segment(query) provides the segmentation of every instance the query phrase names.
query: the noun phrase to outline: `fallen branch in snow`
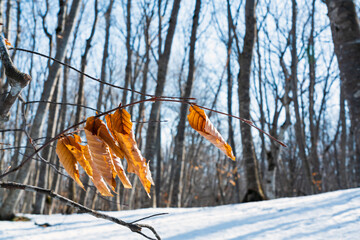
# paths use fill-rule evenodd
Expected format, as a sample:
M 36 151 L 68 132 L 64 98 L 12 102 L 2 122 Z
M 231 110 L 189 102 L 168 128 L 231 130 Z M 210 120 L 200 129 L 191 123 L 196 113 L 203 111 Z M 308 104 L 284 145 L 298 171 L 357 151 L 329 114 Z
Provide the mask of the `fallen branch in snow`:
M 143 236 L 148 239 L 155 239 L 148 236 L 141 232 L 144 227 L 148 229 L 153 233 L 157 239 L 161 239 L 154 228 L 152 226 L 145 224 L 134 224 L 134 223 L 144 219 L 137 220 L 131 223 L 129 223 L 119 219 L 97 211 L 93 210 L 60 195 L 55 193 L 51 190 L 34 186 L 16 183 L 14 182 L 4 182 L 0 181 L 0 188 L 14 189 L 18 189 L 31 192 L 35 192 L 45 194 L 64 203 L 81 211 L 89 214 L 97 218 L 101 218 L 129 228 L 133 232 L 135 232 Z M 160 214 L 156 214 L 149 217 L 157 216 Z

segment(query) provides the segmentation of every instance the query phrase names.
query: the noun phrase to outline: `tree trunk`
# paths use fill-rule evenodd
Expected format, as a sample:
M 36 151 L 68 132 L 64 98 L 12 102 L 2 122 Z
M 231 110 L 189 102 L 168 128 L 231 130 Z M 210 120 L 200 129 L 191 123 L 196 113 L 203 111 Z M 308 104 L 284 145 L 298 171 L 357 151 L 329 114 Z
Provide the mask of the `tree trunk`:
M 131 31 L 131 0 L 127 0 L 126 11 L 127 12 L 126 17 L 126 42 L 127 60 L 125 70 L 125 79 L 124 88 L 127 89 L 131 81 L 132 75 L 132 60 Z M 124 90 L 123 93 L 122 104 L 124 105 L 126 104 L 127 94 L 128 90 Z
M 310 154 L 310 158 L 312 166 L 312 174 L 313 178 L 312 180 L 314 185 L 315 192 L 321 192 L 321 180 L 320 165 L 318 153 L 318 129 L 319 129 L 316 125 L 316 116 L 314 107 L 315 103 L 315 93 L 316 75 L 315 68 L 316 70 L 315 47 L 314 38 L 315 4 L 315 0 L 313 0 L 312 4 L 311 23 L 310 37 L 309 38 L 307 51 L 309 68 L 309 118 L 310 137 L 311 145 Z
M 231 52 L 233 40 L 232 29 L 233 29 L 230 2 L 231 1 L 227 0 L 228 27 L 228 31 L 227 54 L 227 98 L 228 114 L 232 116 L 232 100 L 233 78 L 231 68 Z M 240 176 L 238 170 L 237 161 L 232 161 L 232 173 L 235 184 L 234 189 L 235 194 L 234 195 L 234 202 L 239 203 L 240 201 Z M 235 157 L 237 156 L 236 151 L 233 126 L 232 120 L 233 118 L 229 116 L 228 121 L 229 141 Z
M 243 51 L 239 60 L 240 70 L 238 76 L 238 86 L 239 108 L 240 117 L 247 119 L 251 119 L 250 112 L 250 85 L 251 63 L 252 61 L 254 44 L 256 36 L 256 22 L 255 9 L 256 7 L 255 0 L 247 0 L 245 6 L 245 21 L 246 29 L 244 41 Z M 258 164 L 253 143 L 251 129 L 246 123 L 240 122 L 243 161 L 245 165 L 247 187 L 247 191 L 243 201 L 246 202 L 263 200 L 265 197 L 261 184 L 259 173 Z
M 45 142 L 49 141 L 55 135 L 56 131 L 56 122 L 55 122 L 58 118 L 58 109 L 60 105 L 56 104 L 50 108 L 48 118 L 47 125 L 48 123 L 46 134 Z M 48 164 L 44 162 L 39 162 L 40 167 L 39 174 L 38 182 L 36 186 L 40 187 L 45 188 L 49 185 L 48 180 L 48 176 L 49 172 Z M 44 210 L 45 202 L 45 195 L 43 194 L 37 193 L 35 199 L 33 214 L 42 214 Z M 51 152 L 52 148 L 49 146 L 42 151 L 42 157 L 46 160 L 50 161 Z M 51 101 L 56 102 L 59 98 L 59 92 L 60 94 L 59 88 L 60 84 L 58 79 L 57 81 L 57 85 Z
M 16 49 L 18 46 L 20 41 L 21 25 L 21 10 L 22 12 L 21 5 L 21 0 L 17 0 L 16 2 L 17 4 L 17 16 L 16 33 L 14 47 L 15 48 L 11 56 L 13 62 L 16 54 Z
M 176 202 L 177 207 L 181 207 L 182 203 L 183 182 L 184 168 L 184 150 L 185 130 L 186 120 L 188 105 L 182 102 L 180 109 L 180 119 L 177 128 L 177 134 L 175 138 L 175 149 L 174 147 L 176 161 L 175 162 L 176 166 L 175 175 L 175 184 L 174 193 L 177 197 Z M 195 52 L 196 36 L 197 30 L 199 23 L 199 16 L 201 5 L 201 0 L 196 0 L 196 3 L 193 17 L 193 21 L 190 39 L 189 64 L 188 75 L 185 88 L 185 91 L 182 97 L 189 98 L 191 94 L 194 79 L 195 65 Z
M 110 34 L 111 18 L 111 14 L 114 1 L 115 0 L 110 0 L 110 2 L 106 12 L 105 13 L 105 19 L 106 23 L 105 32 L 105 39 L 103 53 L 102 59 L 101 70 L 100 78 L 102 81 L 106 81 L 106 64 L 108 57 L 109 53 L 108 53 Z M 101 112 L 102 98 L 103 98 L 104 84 L 100 83 L 99 93 L 98 97 L 97 106 L 97 110 Z
M 305 139 L 303 125 L 300 114 L 300 108 L 298 98 L 298 82 L 297 73 L 298 59 L 297 55 L 296 34 L 297 8 L 296 0 L 292 0 L 292 18 L 291 41 L 291 83 L 292 91 L 296 122 L 295 123 L 295 130 L 296 140 L 298 147 L 298 152 L 299 156 L 305 167 L 304 171 L 305 170 L 307 182 L 306 186 L 310 187 L 310 190 L 305 190 L 305 193 L 314 193 L 314 186 L 312 180 L 312 176 L 311 167 L 308 159 L 306 155 L 305 144 Z
M 98 2 L 99 1 L 95 0 L 94 4 L 94 19 L 91 32 L 89 37 L 86 41 L 85 50 L 83 56 L 82 54 L 81 63 L 81 71 L 84 72 L 86 71 L 87 63 L 87 57 L 89 52 L 91 48 L 91 44 L 95 31 L 98 19 Z M 79 79 L 78 97 L 77 102 L 78 105 L 76 110 L 75 123 L 77 123 L 81 121 L 82 108 L 83 107 L 79 106 L 84 104 L 84 80 L 85 76 L 82 74 L 80 74 Z M 88 186 L 90 182 L 88 175 L 85 175 L 85 179 L 83 180 L 84 184 L 85 191 L 81 192 L 79 200 L 78 200 L 80 204 L 85 205 L 88 195 Z M 71 190 L 75 189 L 73 188 L 75 187 L 71 186 Z M 73 201 L 74 199 L 69 198 Z M 71 185 L 74 184 L 73 182 Z
M 356 158 L 354 167 L 357 185 L 360 186 L 360 80 L 360 32 L 359 19 L 357 15 L 354 2 L 349 0 L 328 0 L 326 1 L 334 45 L 334 50 L 337 57 L 340 71 L 340 78 L 344 87 L 344 94 L 347 101 L 349 110 L 352 130 L 356 141 L 355 158 Z
M 69 39 L 71 33 L 73 29 L 74 24 L 81 1 L 73 1 L 69 15 L 66 20 L 64 30 L 61 35 L 58 35 L 58 43 L 56 49 L 56 54 L 55 58 L 63 62 L 65 55 L 66 49 Z M 10 190 L 10 191 L 7 197 L 4 201 L 0 210 L 0 219 L 12 219 L 15 215 L 15 209 L 21 196 L 21 191 L 17 190 Z M 44 89 L 41 97 L 41 101 L 49 101 L 51 98 L 54 92 L 57 77 L 59 73 L 60 67 L 59 63 L 54 62 L 50 67 L 48 77 L 44 85 Z M 47 103 L 39 103 L 31 129 L 30 136 L 34 139 L 38 138 L 41 136 L 44 120 L 49 107 Z M 26 183 L 29 175 L 30 171 L 32 171 L 33 162 L 31 160 L 21 168 L 17 173 L 16 182 L 22 183 Z M 25 152 L 23 160 L 27 159 L 27 156 L 31 155 L 33 151 L 31 143 L 28 143 L 26 152 Z
M 169 25 L 165 42 L 164 51 L 160 54 L 158 62 L 157 83 L 155 91 L 155 96 L 162 96 L 164 89 L 165 85 L 169 59 L 170 59 L 171 48 L 175 31 L 177 20 L 178 13 L 180 8 L 180 4 L 181 0 L 174 0 L 171 16 L 169 21 Z M 145 155 L 147 160 L 150 161 L 151 166 L 150 169 L 154 169 L 153 161 L 156 153 L 155 145 L 154 143 L 156 140 L 157 127 L 159 127 L 158 121 L 160 118 L 160 108 L 161 102 L 156 101 L 152 104 L 149 121 L 146 138 L 146 142 Z
M 343 83 L 341 83 L 340 90 L 340 111 L 339 115 L 340 115 L 341 128 L 340 145 L 340 150 L 341 150 L 340 154 L 339 163 L 339 167 L 338 171 L 339 171 L 340 188 L 348 188 L 347 178 L 346 165 L 347 154 L 346 150 L 347 142 L 347 133 L 346 118 L 345 105 L 344 88 Z

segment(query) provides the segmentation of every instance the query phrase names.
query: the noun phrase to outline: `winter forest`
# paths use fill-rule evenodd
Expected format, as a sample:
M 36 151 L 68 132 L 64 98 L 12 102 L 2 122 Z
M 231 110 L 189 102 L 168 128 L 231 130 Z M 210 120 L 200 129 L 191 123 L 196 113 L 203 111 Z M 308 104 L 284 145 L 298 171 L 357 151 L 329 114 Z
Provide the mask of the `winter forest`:
M 0 220 L 12 219 L 18 213 L 48 214 L 59 213 L 69 214 L 77 211 L 68 200 L 92 210 L 113 211 L 155 207 L 202 207 L 309 195 L 360 186 L 360 29 L 359 24 L 360 2 L 347 0 L 286 0 L 155 0 L 42 0 L 0 0 L 1 43 L 0 112 Z M 116 179 L 114 174 L 109 178 L 115 181 L 107 196 L 94 184 L 92 175 L 80 165 L 74 164 L 70 172 L 59 159 L 58 143 L 63 139 L 82 139 L 79 149 L 93 141 L 88 135 L 89 116 L 94 123 L 121 112 L 121 108 L 127 111 L 132 128 L 131 133 L 147 169 L 143 171 L 123 157 L 119 162 L 124 168 Z M 192 110 L 210 121 L 221 136 L 211 141 L 190 124 L 189 114 Z M 216 144 L 220 138 L 226 142 L 235 158 L 228 157 Z M 103 125 L 107 135 L 119 145 L 109 125 Z M 144 178 L 151 179 L 148 185 L 144 184 Z M 127 178 L 128 186 L 120 176 Z

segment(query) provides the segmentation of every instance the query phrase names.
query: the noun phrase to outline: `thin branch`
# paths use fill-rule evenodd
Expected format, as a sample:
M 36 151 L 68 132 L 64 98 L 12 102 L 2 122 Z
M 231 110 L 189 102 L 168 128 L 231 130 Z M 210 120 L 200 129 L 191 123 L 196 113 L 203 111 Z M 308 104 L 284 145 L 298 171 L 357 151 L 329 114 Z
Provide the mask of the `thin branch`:
M 132 222 L 130 223 L 133 224 L 140 221 L 154 217 L 169 214 L 167 213 L 157 213 L 159 214 L 155 214 L 139 219 Z
M 93 80 L 109 86 L 115 88 L 116 88 L 127 91 L 131 91 L 138 94 L 149 97 L 163 98 L 174 99 L 193 100 L 195 100 L 195 98 L 186 98 L 178 97 L 160 96 L 156 96 L 148 94 L 142 93 L 138 91 L 131 89 L 121 87 L 104 81 L 98 78 L 96 78 L 77 69 L 68 64 L 62 62 L 56 59 L 51 57 L 44 54 L 39 53 L 34 51 L 29 50 L 20 48 L 11 48 L 8 50 L 15 50 L 22 51 L 38 55 L 52 60 L 75 71 Z
M 201 106 L 200 106 L 193 102 L 184 101 L 182 100 L 168 99 L 153 97 L 151 98 L 137 101 L 137 102 L 130 103 L 126 105 L 118 107 L 102 113 L 98 114 L 93 117 L 98 118 L 120 109 L 132 106 L 138 104 L 146 102 L 156 102 L 154 101 L 170 102 L 185 103 L 191 105 L 195 105 L 201 108 L 227 116 L 233 117 L 242 121 L 254 128 L 263 133 L 273 140 L 277 142 L 282 146 L 287 147 L 285 144 L 272 136 L 259 128 L 255 126 L 253 122 L 249 120 L 222 112 Z M 18 170 L 19 169 L 34 156 L 43 149 L 51 143 L 55 141 L 62 136 L 71 129 L 72 129 L 82 124 L 86 123 L 86 119 L 69 127 L 58 134 L 40 147 L 35 151 L 27 158 L 22 161 L 19 165 L 5 172 L 0 175 L 0 179 L 4 178 L 5 176 Z
M 13 132 L 18 131 L 23 131 L 23 129 L 1 129 L 0 131 L 1 133 L 6 132 L 15 131 Z
M 267 136 L 271 139 L 275 141 L 284 147 L 287 147 L 287 145 L 277 139 L 264 131 L 256 126 L 254 124 L 252 121 L 239 117 L 222 112 L 208 108 L 195 104 L 191 104 L 210 111 L 224 115 L 232 117 L 238 119 L 243 122 L 256 129 Z
M 128 228 L 133 232 L 135 232 L 149 239 L 153 239 L 146 235 L 141 232 L 143 228 L 148 228 L 155 235 L 156 239 L 161 239 L 154 228 L 148 225 L 144 224 L 137 224 L 129 223 L 117 218 L 108 215 L 91 209 L 84 206 L 80 204 L 53 192 L 52 190 L 47 189 L 29 185 L 21 184 L 13 182 L 4 182 L 0 181 L 0 187 L 8 189 L 18 189 L 26 191 L 39 193 L 47 195 L 57 200 L 78 210 L 89 214 L 97 218 L 101 218 L 110 221 Z
M 71 129 L 72 129 L 82 124 L 86 123 L 86 119 L 69 127 L 62 131 L 54 137 L 45 143 L 35 151 L 27 158 L 22 161 L 19 165 L 5 172 L 0 175 L 0 179 L 1 179 L 10 174 L 16 171 L 26 164 L 30 159 L 47 146 L 51 143 L 55 141 L 62 136 Z M 95 115 L 95 119 L 108 114 L 117 110 L 118 109 L 120 109 L 135 105 L 140 103 L 147 102 L 163 101 L 166 102 L 176 102 L 181 103 L 194 104 L 195 103 L 185 101 L 172 99 L 167 99 L 154 97 L 152 98 L 147 99 L 143 100 L 140 100 L 136 102 L 130 103 L 126 105 L 118 107 L 102 113 Z
M 96 112 L 99 112 L 99 110 L 83 105 L 71 103 L 56 102 L 50 101 L 44 101 L 41 100 L 37 101 L 28 101 L 23 104 L 27 105 L 25 104 L 40 103 L 46 103 L 53 104 L 64 105 L 77 106 L 88 109 L 92 110 Z

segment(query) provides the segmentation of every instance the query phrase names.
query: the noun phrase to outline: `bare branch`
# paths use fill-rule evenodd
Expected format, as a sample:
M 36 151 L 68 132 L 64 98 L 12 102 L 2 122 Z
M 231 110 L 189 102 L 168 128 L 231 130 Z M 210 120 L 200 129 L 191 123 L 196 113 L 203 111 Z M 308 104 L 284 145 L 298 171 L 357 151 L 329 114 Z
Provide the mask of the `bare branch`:
M 52 61 L 56 62 L 73 70 L 93 80 L 109 86 L 115 88 L 116 88 L 127 91 L 131 91 L 144 96 L 150 97 L 165 98 L 176 99 L 195 100 L 195 98 L 184 98 L 178 97 L 160 96 L 156 96 L 148 94 L 145 94 L 135 90 L 121 87 L 104 81 L 100 79 L 96 78 L 77 69 L 68 64 L 62 62 L 56 59 L 51 57 L 44 54 L 39 53 L 34 51 L 29 50 L 20 48 L 12 48 L 9 50 L 15 50 L 22 51 L 38 55 L 52 60 Z
M 52 198 L 56 199 L 63 203 L 83 212 L 87 213 L 97 218 L 101 218 L 110 221 L 128 228 L 133 232 L 135 232 L 149 239 L 153 239 L 146 235 L 141 232 L 143 228 L 147 228 L 155 234 L 156 239 L 161 239 L 153 227 L 145 224 L 139 224 L 129 223 L 122 220 L 97 211 L 93 210 L 60 195 L 55 193 L 51 190 L 34 186 L 16 183 L 14 182 L 4 182 L 0 181 L 0 187 L 10 189 L 18 189 L 31 192 L 35 192 L 48 195 Z M 133 222 L 137 222 L 144 219 L 141 219 Z
M 14 65 L 10 57 L 5 41 L 4 37 L 0 34 L 0 53 L 2 62 L 5 69 L 5 73 L 8 77 L 11 89 L 7 96 L 0 100 L 0 122 L 4 122 L 8 121 L 10 116 L 9 112 L 12 106 L 20 94 L 23 88 L 25 88 L 31 80 L 31 76 L 25 73 L 19 71 Z

